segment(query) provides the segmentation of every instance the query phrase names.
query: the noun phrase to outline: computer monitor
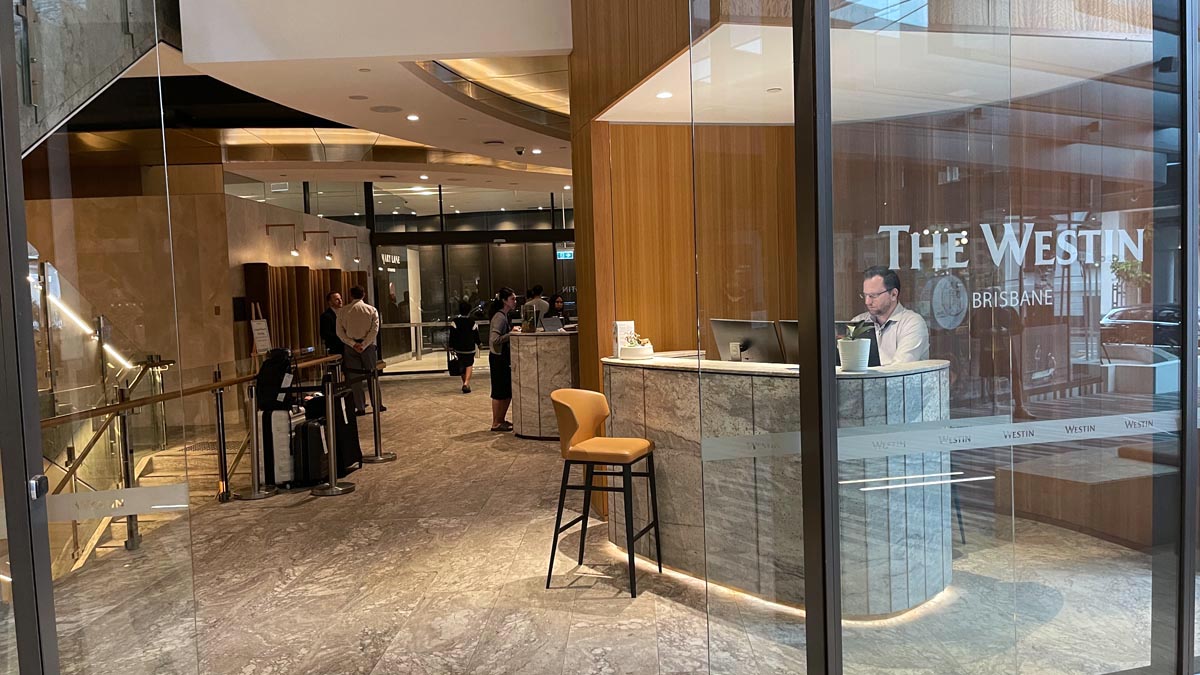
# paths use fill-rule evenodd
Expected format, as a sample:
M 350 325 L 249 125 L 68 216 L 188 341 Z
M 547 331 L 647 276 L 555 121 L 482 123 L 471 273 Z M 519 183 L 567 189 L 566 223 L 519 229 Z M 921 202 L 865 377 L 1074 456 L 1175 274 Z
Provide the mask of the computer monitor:
M 711 319 L 710 323 L 721 361 L 731 360 L 762 363 L 783 363 L 783 353 L 774 321 L 762 321 L 719 319 Z M 733 358 L 734 354 L 731 345 L 736 345 L 738 358 Z
M 863 337 L 871 342 L 869 359 L 868 360 L 868 367 L 875 367 L 881 365 L 881 360 L 878 345 L 877 335 L 873 324 Z M 836 329 L 836 335 L 840 338 L 848 333 L 851 325 L 856 322 L 844 321 L 835 321 Z M 840 353 L 835 349 L 835 365 L 840 366 Z
M 544 317 L 542 320 L 542 326 L 546 332 L 557 332 L 563 328 L 563 322 L 561 318 L 557 317 Z
M 800 359 L 799 340 L 799 322 L 795 320 L 781 320 L 776 322 L 779 333 L 779 337 L 783 350 L 786 362 L 792 364 L 798 364 Z

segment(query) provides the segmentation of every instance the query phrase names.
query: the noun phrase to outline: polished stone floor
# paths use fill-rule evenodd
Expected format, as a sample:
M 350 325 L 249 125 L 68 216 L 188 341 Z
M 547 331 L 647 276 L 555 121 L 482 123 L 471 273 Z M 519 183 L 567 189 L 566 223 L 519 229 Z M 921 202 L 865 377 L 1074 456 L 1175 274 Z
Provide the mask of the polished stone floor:
M 606 541 L 607 527 L 591 527 L 584 567 L 574 563 L 578 534 L 565 537 L 551 591 L 543 587 L 561 466 L 556 443 L 530 441 L 488 431 L 487 380 L 479 379 L 473 395 L 463 396 L 449 377 L 385 380 L 384 444 L 400 461 L 366 467 L 350 476 L 355 493 L 320 499 L 301 491 L 255 502 L 196 501 L 188 519 L 150 521 L 141 550 L 106 549 L 81 572 L 59 581 L 56 590 L 64 673 L 186 673 L 260 675 L 300 673 L 428 674 L 799 673 L 805 666 L 804 616 L 800 613 L 639 563 L 639 598 L 628 598 L 622 554 Z M 906 616 L 870 623 L 848 622 L 845 632 L 846 673 L 1106 673 L 1142 665 L 1149 659 L 1150 557 L 1066 530 L 1019 520 L 1014 535 L 997 536 L 994 514 L 971 511 L 967 519 L 967 544 L 955 543 L 954 584 L 945 594 Z M 364 450 L 369 452 L 370 426 L 363 427 Z

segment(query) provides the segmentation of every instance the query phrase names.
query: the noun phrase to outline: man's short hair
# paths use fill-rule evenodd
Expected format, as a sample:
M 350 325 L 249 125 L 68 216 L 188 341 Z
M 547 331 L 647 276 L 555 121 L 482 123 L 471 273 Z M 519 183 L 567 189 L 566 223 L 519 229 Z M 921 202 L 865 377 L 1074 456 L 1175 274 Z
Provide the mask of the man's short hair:
M 539 296 L 543 294 L 544 290 L 542 285 L 538 284 L 538 285 L 533 286 L 532 291 L 534 297 Z
M 329 303 L 334 295 L 340 295 L 340 291 L 330 291 L 325 295 L 325 299 L 326 303 Z
M 365 290 L 359 286 L 355 286 L 350 289 L 350 295 L 352 299 L 358 300 L 362 300 L 365 296 Z
M 867 280 L 877 276 L 882 278 L 886 291 L 899 290 L 901 287 L 900 279 L 896 271 L 884 266 L 873 266 L 866 269 L 863 274 L 863 280 Z

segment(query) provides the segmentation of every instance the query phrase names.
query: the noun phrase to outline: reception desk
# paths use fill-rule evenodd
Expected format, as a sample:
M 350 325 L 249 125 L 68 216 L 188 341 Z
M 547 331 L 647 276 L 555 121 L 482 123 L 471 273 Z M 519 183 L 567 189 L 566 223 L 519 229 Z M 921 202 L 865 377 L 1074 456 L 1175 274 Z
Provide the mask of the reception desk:
M 558 439 L 557 421 L 549 393 L 557 389 L 578 387 L 578 332 L 540 332 L 535 333 L 512 333 L 511 338 L 511 366 L 513 391 L 512 410 L 514 433 L 520 437 L 538 439 Z
M 655 443 L 663 565 L 771 600 L 801 607 L 804 603 L 803 529 L 799 443 L 799 376 L 796 366 L 708 361 L 694 356 L 664 355 L 648 360 L 603 359 L 605 388 L 612 410 L 609 435 L 646 437 Z M 886 443 L 869 452 L 842 452 L 839 463 L 843 611 L 847 616 L 880 617 L 895 615 L 924 603 L 946 587 L 951 579 L 951 485 L 910 478 L 904 488 L 878 489 L 898 482 L 878 479 L 950 473 L 949 453 L 888 448 Z M 925 361 L 838 375 L 838 425 L 849 434 L 856 427 L 933 422 L 949 419 L 948 361 Z M 610 495 L 609 540 L 624 547 L 624 504 Z M 636 481 L 635 530 L 648 523 L 644 481 Z M 637 553 L 653 559 L 654 544 L 648 536 L 637 543 Z

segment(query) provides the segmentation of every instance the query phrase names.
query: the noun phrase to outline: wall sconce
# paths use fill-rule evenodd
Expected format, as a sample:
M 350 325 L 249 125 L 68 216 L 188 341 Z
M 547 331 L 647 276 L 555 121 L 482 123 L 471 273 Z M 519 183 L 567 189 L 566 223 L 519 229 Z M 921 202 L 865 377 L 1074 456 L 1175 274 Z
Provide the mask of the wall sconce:
M 332 233 L 328 230 L 306 230 L 302 232 L 304 241 L 308 241 L 309 235 L 318 235 L 320 234 L 329 235 Z M 324 256 L 327 261 L 332 261 L 333 259 L 332 252 L 328 249 Z
M 267 236 L 269 237 L 271 232 L 271 228 L 282 227 L 287 227 L 292 228 L 293 238 L 293 246 L 290 251 L 290 255 L 297 258 L 300 254 L 296 245 L 296 239 L 295 234 L 297 225 L 289 223 L 277 223 L 271 224 L 269 223 L 265 225 Z
M 337 236 L 333 237 L 333 244 L 336 248 L 338 240 L 354 239 L 356 243 L 356 251 L 353 260 L 355 264 L 362 262 L 358 253 L 358 236 L 348 236 Z M 331 255 L 328 259 L 332 259 Z

